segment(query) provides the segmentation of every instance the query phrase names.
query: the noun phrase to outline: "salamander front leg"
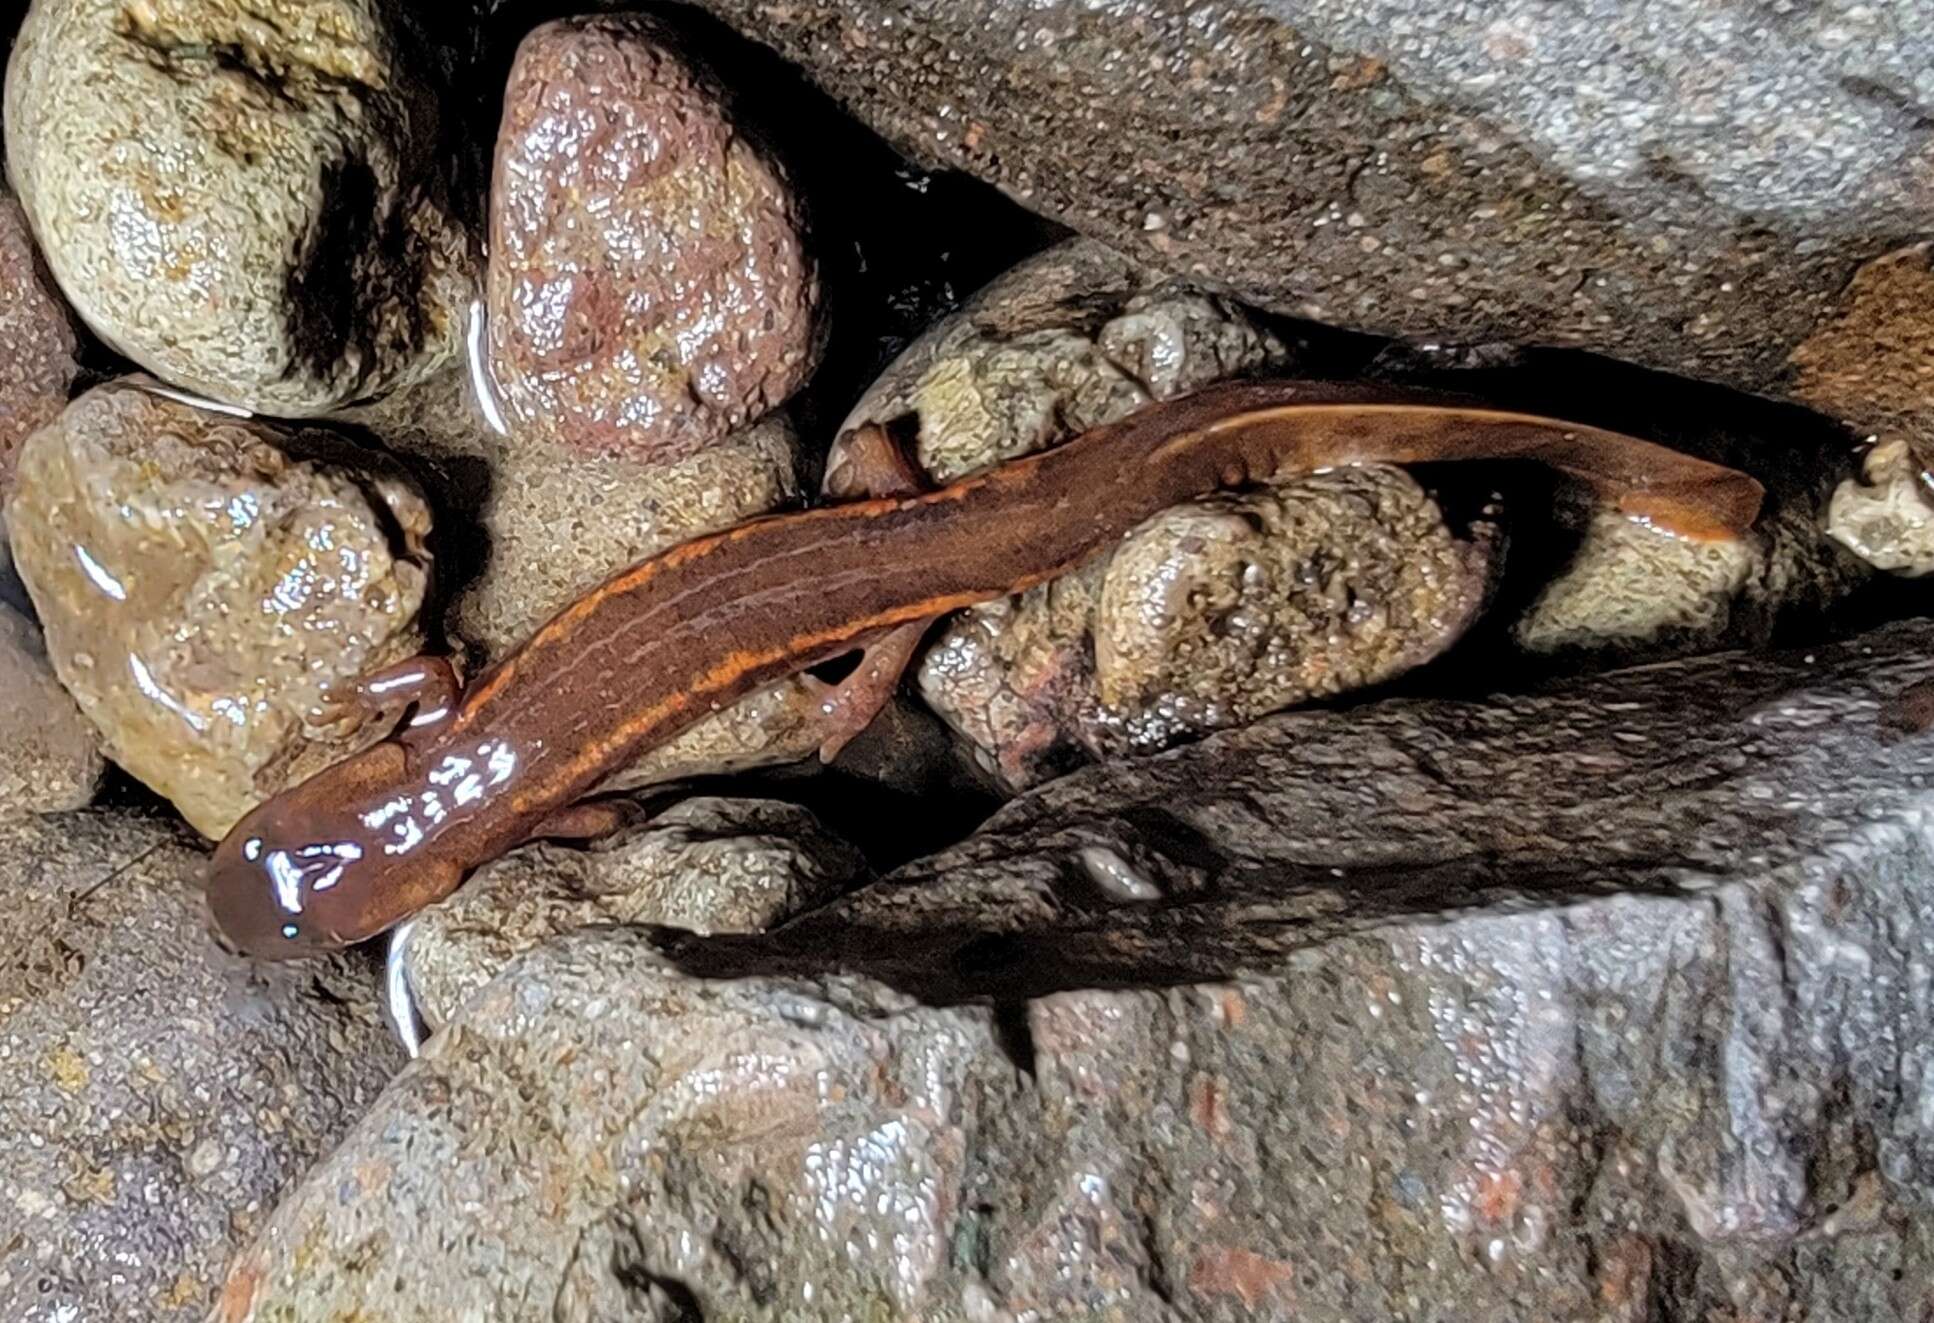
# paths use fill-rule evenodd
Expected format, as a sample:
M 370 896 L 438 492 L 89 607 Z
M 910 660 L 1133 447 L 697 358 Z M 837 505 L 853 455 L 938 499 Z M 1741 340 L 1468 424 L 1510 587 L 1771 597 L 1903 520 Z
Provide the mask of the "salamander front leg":
M 807 676 L 806 681 L 818 707 L 818 715 L 825 723 L 820 749 L 821 761 L 831 762 L 845 745 L 864 730 L 892 699 L 920 643 L 936 616 L 901 625 L 865 646 L 855 669 L 840 682 L 829 684 Z M 915 496 L 932 486 L 918 463 L 884 427 L 870 422 L 848 432 L 842 439 L 841 458 L 825 479 L 826 492 L 839 500 Z
M 408 717 L 398 735 L 435 728 L 456 709 L 462 686 L 448 658 L 422 654 L 374 671 L 353 681 L 328 685 L 318 706 L 311 713 L 307 725 L 327 738 L 345 738 L 366 722 L 379 721 L 394 729 Z

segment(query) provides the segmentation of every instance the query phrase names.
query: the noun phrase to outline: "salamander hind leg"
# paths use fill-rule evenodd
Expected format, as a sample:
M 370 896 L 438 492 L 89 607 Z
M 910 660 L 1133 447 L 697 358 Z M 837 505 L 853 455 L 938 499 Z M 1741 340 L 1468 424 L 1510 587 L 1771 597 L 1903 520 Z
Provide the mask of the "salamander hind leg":
M 824 723 L 819 751 L 822 762 L 831 762 L 845 745 L 865 729 L 893 697 L 933 619 L 929 618 L 897 627 L 862 650 L 857 667 L 843 679 L 832 684 L 809 676 L 805 679 L 817 703 L 817 719 Z
M 558 810 L 542 820 L 529 833 L 526 840 L 594 841 L 611 835 L 639 821 L 642 815 L 638 806 L 624 799 L 594 799 L 579 802 Z
M 326 687 L 321 702 L 310 712 L 307 723 L 310 729 L 328 738 L 345 738 L 364 724 L 375 720 L 393 728 L 402 725 L 399 734 L 420 733 L 438 726 L 455 710 L 462 691 L 458 677 L 448 658 L 422 655 L 386 666 L 346 683 L 333 683 Z
M 934 617 L 902 625 L 865 646 L 855 669 L 840 681 L 829 683 L 806 676 L 809 696 L 816 705 L 815 719 L 824 723 L 819 753 L 822 761 L 830 763 L 851 740 L 864 730 L 891 699 Z M 843 435 L 840 456 L 824 482 L 827 494 L 839 500 L 914 496 L 930 489 L 932 485 L 918 462 L 884 425 L 867 422 Z

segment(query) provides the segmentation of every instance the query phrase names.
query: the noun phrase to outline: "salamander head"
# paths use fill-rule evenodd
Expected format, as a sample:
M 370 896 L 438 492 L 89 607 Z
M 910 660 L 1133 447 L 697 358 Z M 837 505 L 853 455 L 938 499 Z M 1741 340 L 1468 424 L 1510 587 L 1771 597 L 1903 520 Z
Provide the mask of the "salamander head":
M 205 894 L 219 941 L 242 954 L 271 960 L 321 955 L 372 937 L 404 916 L 386 909 L 389 877 L 398 862 L 373 843 L 359 809 L 392 793 L 403 775 L 404 750 L 387 741 L 325 770 L 252 810 L 233 827 L 214 852 Z

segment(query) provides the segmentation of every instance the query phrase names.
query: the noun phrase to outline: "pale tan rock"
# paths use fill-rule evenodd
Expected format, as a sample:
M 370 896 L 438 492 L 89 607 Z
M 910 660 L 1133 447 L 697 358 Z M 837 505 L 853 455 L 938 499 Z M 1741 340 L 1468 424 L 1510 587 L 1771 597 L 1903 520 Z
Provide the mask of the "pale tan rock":
M 291 430 L 201 410 L 144 389 L 137 378 L 85 394 L 24 446 L 7 515 L 19 568 L 45 626 L 53 668 L 104 737 L 110 757 L 172 801 L 198 830 L 216 837 L 250 807 L 379 733 L 363 730 L 345 740 L 318 738 L 304 725 L 330 682 L 347 680 L 419 650 L 429 511 L 411 483 L 392 465 L 318 430 Z
M 470 238 L 448 203 L 437 91 L 424 83 L 424 64 L 379 0 L 35 0 L 17 37 L 6 81 L 5 124 L 9 173 L 60 287 L 91 328 L 119 351 L 178 386 L 233 405 L 287 417 L 319 414 L 426 376 L 451 356 L 474 282 Z

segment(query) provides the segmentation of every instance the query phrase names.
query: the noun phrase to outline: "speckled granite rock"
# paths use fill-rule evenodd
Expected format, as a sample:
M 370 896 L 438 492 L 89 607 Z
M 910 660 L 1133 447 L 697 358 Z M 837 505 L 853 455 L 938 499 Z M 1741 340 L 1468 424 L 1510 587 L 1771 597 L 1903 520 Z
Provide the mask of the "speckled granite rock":
M 511 69 L 496 152 L 488 284 L 490 369 L 512 434 L 663 463 L 690 455 L 784 403 L 812 371 L 821 346 L 817 271 L 803 244 L 801 208 L 778 164 L 733 114 L 726 77 L 703 67 L 661 18 L 627 15 L 570 19 L 543 25 L 524 39 Z
M 230 1255 L 263 1224 L 280 1195 L 369 1106 L 402 1057 L 370 1008 L 368 968 L 341 960 L 289 971 L 252 970 L 218 952 L 206 936 L 198 892 L 204 857 L 170 823 L 101 811 L 0 824 L 0 1084 L 0 1316 L 26 1323 L 103 1319 L 181 1323 L 206 1317 Z
M 6 751 L 0 763 L 0 818 L 80 808 L 90 801 L 104 769 L 99 736 L 58 681 L 47 658 L 39 629 L 20 613 L 0 601 L 0 748 Z
M 1835 1 L 1771 23 L 1750 0 L 1683 0 L 1554 8 L 1522 0 L 1478 6 L 1419 5 L 1413 0 L 1136 0 L 1104 7 L 1068 0 L 1017 6 L 998 0 L 837 0 L 811 5 L 705 0 L 705 8 L 801 65 L 841 102 L 920 160 L 972 170 L 1034 207 L 1156 264 L 1290 314 L 1422 339 L 1572 344 L 1749 388 L 1789 390 L 1871 431 L 1899 425 L 1934 438 L 1934 404 L 1925 375 L 1839 391 L 1885 343 L 1924 347 L 1934 340 L 1928 299 L 1898 301 L 1905 318 L 1876 322 L 1855 271 L 1931 228 L 1934 153 L 1923 130 L 1934 41 L 1916 0 Z M 1770 106 L 1806 106 L 1803 139 Z
M 10 485 L 15 451 L 30 432 L 58 416 L 79 373 L 80 338 L 70 314 L 39 262 L 26 218 L 15 198 L 0 190 L 0 501 Z M 4 574 L 5 549 L 0 546 L 0 574 Z M 0 545 L 6 540 L 0 528 Z
M 347 680 L 421 648 L 417 616 L 425 588 L 428 509 L 412 484 L 389 463 L 316 430 L 297 431 L 207 412 L 154 393 L 130 379 L 88 392 L 23 447 L 7 517 L 18 565 L 38 607 L 55 671 L 103 736 L 112 759 L 174 802 L 194 827 L 215 838 L 251 806 L 380 733 L 372 727 L 337 737 L 308 726 L 327 682 Z
M 480 869 L 455 894 L 418 915 L 391 959 L 399 960 L 423 1016 L 433 1028 L 451 1019 L 462 1003 L 515 957 L 560 933 L 601 924 L 668 925 L 702 933 L 760 931 L 828 899 L 868 874 L 865 861 L 852 847 L 828 834 L 807 810 L 779 801 L 696 798 L 680 802 L 616 837 L 583 849 L 543 843 L 524 847 Z
M 459 315 L 474 284 L 467 236 L 445 197 L 449 147 L 441 141 L 437 89 L 423 82 L 426 65 L 390 7 L 359 0 L 35 0 L 16 40 L 6 82 L 5 128 L 11 177 L 60 287 L 102 339 L 165 379 L 217 400 L 272 414 L 308 416 L 384 392 L 436 369 L 458 344 Z
M 1471 1320 L 1589 1323 L 1674 1317 L 1904 1323 L 1921 1318 L 1934 1259 L 1934 1130 L 1922 952 L 1934 927 L 1934 736 L 1899 729 L 1902 687 L 1934 679 L 1934 625 L 1916 622 L 1812 653 L 1675 662 L 1490 702 L 1408 701 L 1271 719 L 1164 756 L 1082 772 L 1014 802 L 973 838 L 766 936 L 658 939 L 627 929 L 582 932 L 524 955 L 486 988 L 275 1218 L 229 1278 L 224 1321 L 383 1310 L 384 1317 L 878 1319 Z M 919 1005 L 930 1000 L 1035 997 L 1021 1013 Z

